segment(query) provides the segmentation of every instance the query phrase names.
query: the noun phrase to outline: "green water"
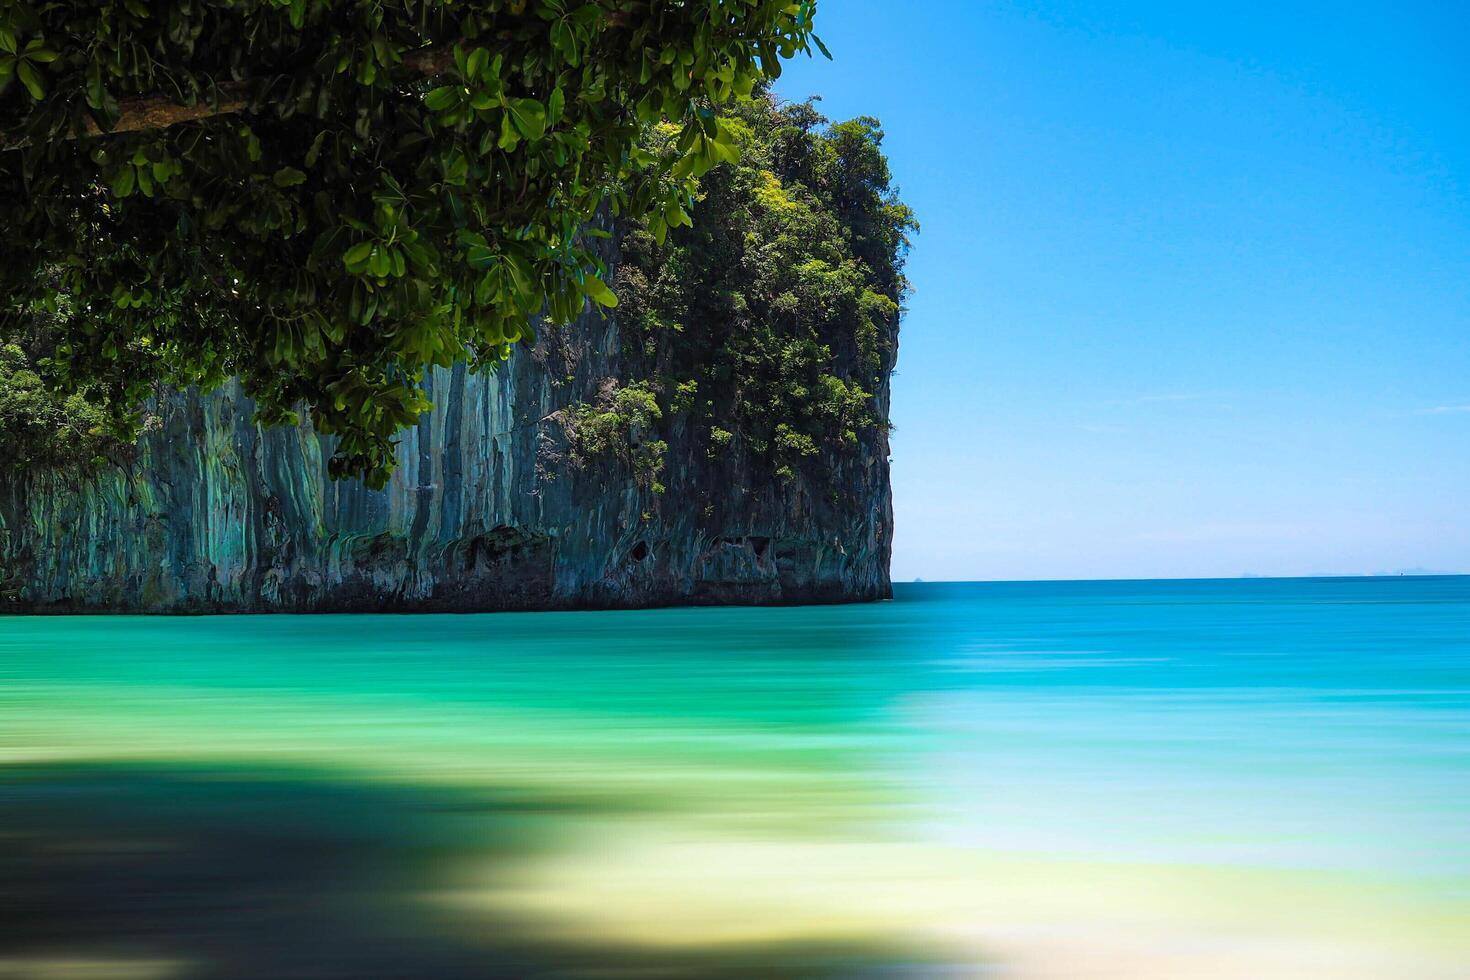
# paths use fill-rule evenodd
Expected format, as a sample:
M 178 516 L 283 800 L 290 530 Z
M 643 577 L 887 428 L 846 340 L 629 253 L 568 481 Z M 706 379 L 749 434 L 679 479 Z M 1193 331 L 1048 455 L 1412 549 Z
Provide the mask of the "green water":
M 618 975 L 1470 976 L 1470 578 L 905 586 L 892 603 L 838 607 L 432 617 L 0 618 L 0 975 L 427 976 Z

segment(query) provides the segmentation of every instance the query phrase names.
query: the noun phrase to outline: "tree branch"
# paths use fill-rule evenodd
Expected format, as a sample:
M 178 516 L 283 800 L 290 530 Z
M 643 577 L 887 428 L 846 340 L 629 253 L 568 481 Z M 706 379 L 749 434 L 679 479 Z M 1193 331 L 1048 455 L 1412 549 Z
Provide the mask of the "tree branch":
M 90 117 L 86 118 L 84 134 L 68 133 L 61 138 L 72 139 L 79 135 L 94 136 L 166 128 L 183 123 L 216 116 L 241 112 L 249 107 L 251 101 L 247 97 L 252 81 L 230 81 L 217 86 L 219 97 L 215 103 L 201 100 L 193 105 L 183 105 L 165 96 L 152 95 L 119 100 L 120 116 L 111 130 L 104 130 Z M 418 50 L 404 56 L 401 65 L 422 77 L 431 77 L 447 73 L 454 65 L 452 47 L 438 46 Z M 20 148 L 30 142 L 24 138 L 13 139 L 0 136 L 0 149 Z
M 251 104 L 248 95 L 252 80 L 226 82 L 217 86 L 218 100 L 212 104 L 203 100 L 193 105 L 184 105 L 160 95 L 136 96 L 119 101 L 120 116 L 111 130 L 104 130 L 90 117 L 86 118 L 83 134 L 67 133 L 61 138 L 70 140 L 80 135 L 91 136 L 167 128 L 179 124 L 243 111 Z M 423 78 L 446 74 L 454 65 L 453 46 L 440 45 L 420 49 L 404 56 L 401 64 Z M 631 19 L 626 9 L 605 10 L 606 24 L 611 27 L 626 27 Z M 0 150 L 21 148 L 29 144 L 29 139 L 0 133 Z
M 104 130 L 89 116 L 85 122 L 85 135 L 101 135 L 163 128 L 212 116 L 236 113 L 248 107 L 248 100 L 245 96 L 249 82 L 231 82 L 218 86 L 220 99 L 214 104 L 202 100 L 191 106 L 180 104 L 162 96 L 144 96 L 119 101 L 120 115 L 112 130 Z

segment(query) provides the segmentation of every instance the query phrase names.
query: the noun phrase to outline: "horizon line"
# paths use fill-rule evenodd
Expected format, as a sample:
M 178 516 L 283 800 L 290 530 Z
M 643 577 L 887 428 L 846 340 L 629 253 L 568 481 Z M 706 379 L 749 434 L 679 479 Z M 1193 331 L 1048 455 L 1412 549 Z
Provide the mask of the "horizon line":
M 1470 572 L 1396 572 L 1392 573 L 1348 573 L 1293 575 L 1268 575 L 1244 574 L 1233 576 L 1193 576 L 1094 578 L 1032 578 L 1010 579 L 999 578 L 977 579 L 931 579 L 925 578 L 893 580 L 891 585 L 942 584 L 1041 584 L 1151 582 L 1217 582 L 1291 580 L 1397 579 L 1402 578 L 1470 578 Z

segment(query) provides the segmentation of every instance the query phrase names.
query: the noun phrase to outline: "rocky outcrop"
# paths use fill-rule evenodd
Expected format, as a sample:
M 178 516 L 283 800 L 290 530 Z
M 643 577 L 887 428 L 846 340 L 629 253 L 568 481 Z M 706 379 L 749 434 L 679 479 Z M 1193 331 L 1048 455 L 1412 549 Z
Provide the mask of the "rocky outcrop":
M 593 402 L 626 368 L 616 322 L 591 316 L 565 329 L 550 329 L 493 373 L 437 369 L 427 381 L 434 409 L 403 435 L 393 482 L 381 492 L 325 474 L 331 445 L 307 424 L 264 430 L 252 421 L 253 405 L 236 389 L 171 395 L 152 409 L 160 422 L 144 435 L 130 463 L 85 476 L 0 470 L 0 605 L 12 610 L 170 612 L 380 610 L 431 611 L 623 607 L 686 603 L 785 603 L 869 600 L 888 597 L 891 524 L 887 435 L 879 428 L 862 434 L 856 446 L 827 447 L 792 476 L 775 477 L 738 433 L 718 447 L 691 417 L 671 415 L 664 419 L 661 488 L 622 465 L 578 465 L 571 451 L 572 407 Z M 887 417 L 887 382 L 877 394 L 882 419 Z

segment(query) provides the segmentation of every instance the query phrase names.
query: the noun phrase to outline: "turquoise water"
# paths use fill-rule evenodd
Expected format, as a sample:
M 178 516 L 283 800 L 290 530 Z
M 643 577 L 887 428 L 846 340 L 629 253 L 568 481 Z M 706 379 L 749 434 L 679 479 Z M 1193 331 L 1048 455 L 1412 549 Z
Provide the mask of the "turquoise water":
M 610 965 L 665 975 L 981 971 L 1004 976 L 1470 976 L 1470 577 L 897 586 L 895 602 L 863 606 L 496 615 L 0 619 L 0 840 L 0 894 L 25 913 L 0 929 L 0 970 L 86 968 L 94 975 L 270 974 L 524 975 Z

